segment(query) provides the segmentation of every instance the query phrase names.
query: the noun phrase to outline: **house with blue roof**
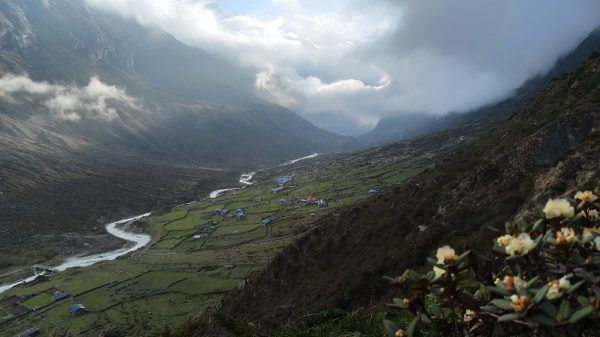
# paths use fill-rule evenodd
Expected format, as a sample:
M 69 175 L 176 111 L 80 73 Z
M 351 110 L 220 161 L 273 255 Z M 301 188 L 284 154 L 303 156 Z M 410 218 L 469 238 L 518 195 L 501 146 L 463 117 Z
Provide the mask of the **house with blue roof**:
M 68 298 L 70 295 L 67 293 L 62 291 L 58 291 L 58 290 L 54 292 L 53 297 L 53 302 L 55 302 Z
M 275 182 L 281 185 L 285 184 L 291 181 L 292 179 L 292 177 L 288 176 L 281 176 L 277 178 L 275 178 Z
M 81 304 L 74 304 L 70 306 L 70 311 L 73 316 L 77 316 L 81 315 L 85 313 L 85 306 L 84 306 Z

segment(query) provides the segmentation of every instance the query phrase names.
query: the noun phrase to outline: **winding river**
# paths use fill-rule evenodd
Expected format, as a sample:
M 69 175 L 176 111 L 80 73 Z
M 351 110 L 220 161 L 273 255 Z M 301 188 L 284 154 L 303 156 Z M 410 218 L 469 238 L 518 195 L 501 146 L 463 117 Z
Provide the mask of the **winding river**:
M 106 225 L 106 231 L 111 235 L 129 242 L 125 247 L 112 251 L 84 256 L 76 256 L 68 258 L 61 264 L 56 266 L 50 266 L 54 272 L 61 272 L 71 268 L 82 267 L 87 267 L 103 261 L 110 261 L 139 249 L 147 245 L 152 239 L 150 235 L 138 233 L 129 232 L 119 227 L 121 225 L 129 224 L 136 221 L 150 216 L 151 212 L 113 222 Z M 214 191 L 209 194 L 209 198 L 213 199 L 225 192 L 239 189 L 254 184 L 251 182 L 256 172 L 242 173 L 239 182 L 243 187 L 223 189 Z M 41 272 L 9 284 L 0 285 L 0 294 L 19 285 L 35 281 L 39 277 L 46 274 L 46 272 Z M 316 157 L 319 154 L 313 154 L 308 156 L 292 160 L 280 165 L 281 166 L 289 165 L 299 161 Z

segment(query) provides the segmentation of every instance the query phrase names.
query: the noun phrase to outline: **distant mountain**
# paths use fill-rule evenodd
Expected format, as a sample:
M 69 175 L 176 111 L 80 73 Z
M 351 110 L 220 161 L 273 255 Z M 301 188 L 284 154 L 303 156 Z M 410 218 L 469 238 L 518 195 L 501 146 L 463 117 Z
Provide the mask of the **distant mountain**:
M 27 230 L 62 233 L 69 230 L 86 231 L 103 215 L 144 211 L 170 203 L 202 196 L 208 189 L 218 187 L 223 179 L 233 180 L 233 172 L 252 167 L 278 163 L 312 153 L 337 151 L 353 146 L 355 140 L 319 129 L 289 110 L 257 98 L 254 93 L 252 72 L 200 49 L 188 47 L 160 29 L 90 9 L 84 0 L 2 0 L 0 4 L 0 230 L 0 246 L 23 245 L 33 236 Z M 221 171 L 202 170 L 198 167 L 225 168 Z
M 413 137 L 445 129 L 469 122 L 496 122 L 508 117 L 514 111 L 524 106 L 536 96 L 542 88 L 554 78 L 559 77 L 571 71 L 595 52 L 600 52 L 600 27 L 591 33 L 577 48 L 559 60 L 550 72 L 544 75 L 528 80 L 510 97 L 497 103 L 485 106 L 467 113 L 454 113 L 441 117 L 419 114 L 406 114 L 381 119 L 374 129 L 357 137 L 360 143 L 366 146 L 379 145 Z

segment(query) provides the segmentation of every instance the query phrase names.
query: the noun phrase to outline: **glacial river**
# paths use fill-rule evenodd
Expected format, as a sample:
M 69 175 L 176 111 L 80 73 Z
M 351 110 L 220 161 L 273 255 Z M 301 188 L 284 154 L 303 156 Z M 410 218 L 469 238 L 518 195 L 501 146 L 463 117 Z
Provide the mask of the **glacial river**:
M 129 232 L 119 227 L 150 216 L 151 212 L 147 213 L 113 222 L 106 225 L 106 231 L 111 235 L 129 242 L 125 247 L 112 251 L 84 256 L 68 257 L 62 264 L 55 266 L 51 266 L 52 270 L 56 272 L 61 272 L 71 268 L 82 267 L 87 267 L 102 261 L 110 261 L 139 249 L 147 245 L 152 240 L 151 235 Z M 251 181 L 256 172 L 242 173 L 239 181 L 244 187 L 223 189 L 214 191 L 209 194 L 209 198 L 213 199 L 225 192 L 235 190 L 252 185 Z M 16 286 L 34 281 L 40 276 L 45 275 L 45 271 L 9 284 L 0 285 L 0 294 Z M 288 165 L 306 159 L 315 158 L 317 154 L 308 156 L 289 161 L 280 165 Z

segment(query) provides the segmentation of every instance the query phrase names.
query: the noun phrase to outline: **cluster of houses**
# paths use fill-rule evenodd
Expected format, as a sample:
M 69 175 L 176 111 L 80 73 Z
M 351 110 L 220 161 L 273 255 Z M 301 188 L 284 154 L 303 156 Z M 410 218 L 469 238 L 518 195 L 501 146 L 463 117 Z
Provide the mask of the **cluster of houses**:
M 300 203 L 302 207 L 316 207 L 323 208 L 328 206 L 328 202 L 322 199 L 318 199 L 314 197 L 307 197 L 299 200 L 299 204 Z
M 208 237 L 213 233 L 215 232 L 217 228 L 218 222 L 214 221 L 211 221 L 205 225 L 200 227 L 199 231 L 193 236 L 193 239 L 202 239 Z
M 229 210 L 224 208 L 223 209 L 219 208 L 214 211 L 214 215 L 219 216 L 220 216 L 224 219 L 226 219 L 229 213 Z
M 42 332 L 36 327 L 31 327 L 14 335 L 13 337 L 28 337 L 39 336 Z M 81 304 L 73 304 L 69 306 L 70 313 L 74 317 L 79 316 L 85 313 L 85 307 Z M 70 298 L 70 295 L 66 292 L 58 290 L 54 290 L 52 297 L 52 302 L 56 302 L 64 300 Z

